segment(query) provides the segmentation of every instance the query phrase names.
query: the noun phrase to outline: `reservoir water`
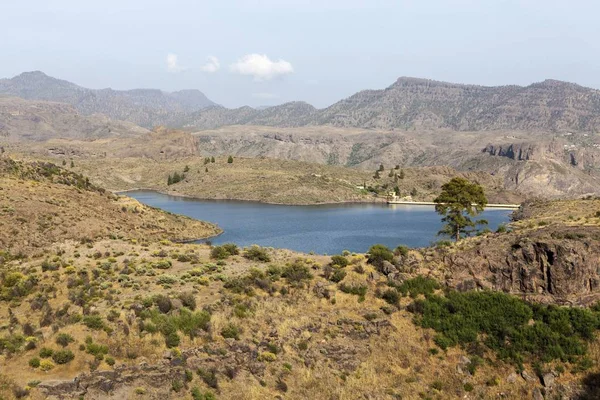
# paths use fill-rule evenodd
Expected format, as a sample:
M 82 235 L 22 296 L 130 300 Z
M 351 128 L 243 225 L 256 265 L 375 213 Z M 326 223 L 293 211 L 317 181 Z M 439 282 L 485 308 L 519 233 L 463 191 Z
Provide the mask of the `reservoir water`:
M 441 239 L 437 234 L 441 227 L 440 216 L 436 214 L 432 206 L 416 206 L 376 204 L 355 204 L 303 206 L 272 205 L 253 202 L 237 201 L 200 200 L 166 195 L 150 191 L 133 191 L 125 194 L 145 204 L 168 211 L 217 224 L 225 231 L 222 235 L 210 239 L 213 244 L 233 242 L 240 246 L 248 246 L 254 244 L 268 247 L 285 248 L 305 252 L 313 251 L 319 254 L 337 254 L 345 250 L 356 252 L 366 252 L 371 245 L 380 243 L 392 248 L 402 244 L 412 247 L 423 247 Z M 512 210 L 488 209 L 479 217 L 488 220 L 490 229 L 495 230 L 499 224 L 507 222 Z

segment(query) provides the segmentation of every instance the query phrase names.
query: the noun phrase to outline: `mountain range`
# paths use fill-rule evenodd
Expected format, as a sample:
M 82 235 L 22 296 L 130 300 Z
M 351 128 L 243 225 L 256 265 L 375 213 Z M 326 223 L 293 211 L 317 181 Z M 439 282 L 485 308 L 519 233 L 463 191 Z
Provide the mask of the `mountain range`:
M 289 127 L 326 125 L 338 127 L 352 127 L 391 130 L 449 129 L 459 131 L 473 131 L 507 129 L 561 132 L 565 131 L 588 132 L 600 130 L 600 91 L 561 81 L 549 80 L 523 87 L 514 85 L 508 86 L 490 87 L 449 83 L 415 78 L 401 77 L 392 85 L 382 90 L 365 90 L 320 110 L 302 102 L 293 102 L 261 110 L 244 107 L 232 110 L 221 107 L 210 107 L 190 115 L 184 126 L 200 129 L 210 129 L 225 125 L 260 125 Z
M 210 100 L 199 90 L 185 90 L 170 93 L 155 89 L 138 89 L 123 91 L 109 89 L 88 89 L 67 81 L 54 78 L 39 71 L 23 73 L 11 79 L 0 79 L 0 94 L 32 100 L 43 100 L 66 103 L 71 105 L 79 112 L 84 115 L 88 115 L 100 113 L 114 119 L 128 121 L 144 127 L 150 128 L 157 125 L 170 124 L 187 114 L 216 104 Z
M 247 106 L 234 109 L 230 109 L 217 105 L 198 90 L 187 90 L 169 93 L 154 89 L 140 89 L 121 91 L 110 89 L 94 90 L 81 87 L 69 82 L 53 78 L 37 71 L 24 73 L 13 78 L 0 80 L 0 94 L 38 100 L 48 100 L 71 104 L 83 115 L 102 113 L 112 118 L 132 122 L 147 128 L 160 125 L 196 130 L 211 129 L 229 125 L 256 125 L 285 127 L 318 126 L 350 127 L 387 130 L 426 130 L 446 129 L 458 131 L 518 130 L 525 131 L 576 132 L 600 132 L 600 90 L 588 88 L 572 83 L 550 80 L 525 86 L 510 85 L 493 87 L 450 83 L 431 80 L 403 77 L 387 88 L 380 90 L 364 90 L 321 110 L 303 102 L 292 102 L 272 107 L 256 109 Z

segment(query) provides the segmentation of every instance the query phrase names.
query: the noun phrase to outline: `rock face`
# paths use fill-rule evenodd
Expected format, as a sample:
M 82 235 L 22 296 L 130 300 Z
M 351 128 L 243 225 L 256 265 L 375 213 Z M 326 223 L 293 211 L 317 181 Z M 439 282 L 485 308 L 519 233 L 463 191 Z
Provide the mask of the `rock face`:
M 560 228 L 548 227 L 529 234 L 520 234 L 509 241 L 499 238 L 492 238 L 466 252 L 446 256 L 445 261 L 452 272 L 452 277 L 449 281 L 450 285 L 460 290 L 465 290 L 477 288 L 497 290 L 532 298 L 566 304 L 588 304 L 600 298 L 600 277 L 598 267 L 600 263 L 600 228 L 595 227 L 577 228 L 564 227 Z
M 143 398 L 154 399 L 161 399 L 172 398 L 171 384 L 174 380 L 185 381 L 184 368 L 180 366 L 171 366 L 170 362 L 164 360 L 161 364 L 150 366 L 142 363 L 138 366 L 120 366 L 111 371 L 97 371 L 90 373 L 85 373 L 70 381 L 49 381 L 41 383 L 37 388 L 43 393 L 47 399 L 77 399 L 83 397 L 93 400 L 131 398 L 135 396 L 135 388 L 139 386 L 154 388 L 152 392 L 145 393 Z

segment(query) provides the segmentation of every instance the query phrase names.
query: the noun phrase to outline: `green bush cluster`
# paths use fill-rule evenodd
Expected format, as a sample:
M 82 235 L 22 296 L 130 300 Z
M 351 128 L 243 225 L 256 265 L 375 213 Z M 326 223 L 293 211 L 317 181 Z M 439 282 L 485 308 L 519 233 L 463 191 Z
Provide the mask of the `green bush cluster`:
M 483 344 L 494 351 L 500 358 L 510 361 L 521 367 L 525 359 L 547 362 L 554 360 L 573 363 L 581 360 L 587 351 L 587 342 L 593 338 L 595 332 L 600 326 L 600 309 L 586 309 L 530 304 L 508 294 L 492 292 L 463 292 L 450 291 L 444 296 L 428 294 L 425 299 L 417 300 L 408 308 L 416 314 L 415 322 L 422 327 L 434 329 L 437 333 L 434 339 L 437 345 L 443 349 L 456 345 Z
M 75 356 L 74 357 L 74 353 L 70 350 L 66 349 L 61 349 L 63 350 L 58 350 L 53 353 L 52 356 L 52 360 L 57 364 L 65 364 L 73 360 Z
M 211 258 L 219 260 L 223 260 L 235 255 L 239 255 L 239 250 L 238 246 L 232 243 L 228 243 L 218 246 L 214 246 L 211 250 L 211 255 L 210 253 Z
M 349 263 L 348 259 L 344 256 L 340 255 L 335 255 L 331 257 L 331 265 L 336 265 L 342 267 L 342 268 L 347 266 Z
M 339 288 L 342 292 L 359 296 L 359 301 L 361 302 L 365 300 L 365 296 L 367 292 L 368 288 L 366 284 L 352 284 L 340 283 Z
M 283 268 L 281 276 L 287 279 L 288 283 L 295 287 L 299 287 L 303 286 L 305 282 L 310 280 L 313 276 L 309 268 L 303 260 L 299 259 L 288 265 Z
M 384 261 L 392 262 L 394 257 L 393 252 L 389 248 L 384 245 L 380 244 L 376 244 L 371 246 L 367 254 L 368 258 L 368 263 L 373 264 L 379 271 L 383 266 Z
M 255 245 L 249 248 L 245 251 L 243 256 L 248 259 L 254 261 L 264 262 L 268 262 L 271 260 L 269 254 L 268 254 L 266 249 L 260 247 Z
M 180 174 L 177 172 L 174 173 L 169 175 L 168 177 L 167 184 L 170 185 L 175 184 L 185 179 L 185 173 Z
M 192 338 L 196 337 L 203 331 L 208 331 L 210 324 L 210 314 L 205 311 L 199 311 L 193 312 L 183 307 L 177 315 L 170 315 L 164 314 L 156 309 L 145 311 L 147 312 L 140 316 L 144 319 L 149 318 L 151 323 L 145 322 L 143 325 L 145 331 L 152 333 L 158 331 L 164 336 L 167 347 L 177 347 L 180 343 L 179 331 Z
M 225 282 L 224 287 L 237 294 L 244 293 L 248 295 L 254 295 L 254 287 L 259 288 L 271 294 L 274 290 L 272 283 L 278 280 L 282 274 L 282 270 L 277 266 L 271 265 L 264 271 L 254 268 L 249 271 L 246 275 L 230 277 Z
M 434 291 L 440 289 L 440 285 L 435 279 L 428 278 L 421 276 L 416 276 L 418 277 L 406 280 L 399 285 L 395 285 L 398 291 L 404 296 L 409 295 L 411 298 L 415 298 L 420 295 L 429 295 L 434 293 Z

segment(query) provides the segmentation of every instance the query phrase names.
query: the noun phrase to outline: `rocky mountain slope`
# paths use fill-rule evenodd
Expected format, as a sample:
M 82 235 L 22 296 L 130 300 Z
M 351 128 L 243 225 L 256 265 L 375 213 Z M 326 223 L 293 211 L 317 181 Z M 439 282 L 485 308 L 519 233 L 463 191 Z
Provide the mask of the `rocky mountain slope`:
M 289 103 L 261 110 L 247 109 L 226 110 L 221 108 L 210 108 L 194 113 L 182 121 L 183 126 L 199 129 L 211 129 L 224 125 L 246 124 L 289 127 L 317 125 L 391 130 L 389 129 L 412 130 L 449 129 L 459 131 L 515 130 L 563 132 L 596 132 L 600 130 L 600 91 L 561 81 L 549 80 L 523 87 L 514 85 L 510 86 L 490 87 L 449 83 L 430 80 L 402 77 L 384 90 L 365 90 L 321 110 L 303 103 Z
M 216 104 L 211 101 L 201 92 L 197 90 L 187 90 L 170 93 L 152 89 L 139 89 L 123 91 L 110 89 L 88 89 L 66 81 L 50 77 L 39 71 L 23 73 L 11 79 L 0 79 L 0 94 L 34 100 L 45 100 L 66 103 L 72 105 L 76 110 L 85 115 L 100 113 L 115 119 L 128 121 L 144 127 L 150 128 L 154 126 L 173 123 L 184 115 Z
M 13 97 L 0 97 L 0 139 L 8 141 L 42 141 L 54 138 L 65 138 L 90 140 L 114 137 L 135 137 L 149 133 L 149 131 L 132 123 L 114 120 L 102 115 L 81 115 L 73 106 L 63 103 L 29 100 Z
M 324 127 L 281 128 L 258 126 L 236 126 L 196 132 L 192 135 L 198 140 L 198 150 L 201 155 L 234 155 L 244 157 L 264 157 L 286 159 L 333 165 L 342 165 L 375 171 L 382 163 L 386 168 L 398 165 L 405 167 L 449 166 L 460 171 L 485 171 L 503 180 L 506 189 L 519 192 L 527 196 L 554 197 L 575 196 L 598 193 L 600 189 L 600 136 L 592 133 L 555 134 L 520 131 L 493 131 L 459 132 L 448 130 L 425 130 L 413 132 Z
M 38 100 L 51 100 L 70 104 L 83 114 L 101 113 L 115 119 L 129 121 L 148 128 L 159 125 L 197 129 L 213 129 L 221 126 L 246 124 L 284 127 L 319 126 L 354 127 L 372 129 L 428 130 L 441 129 L 464 131 L 515 130 L 562 132 L 600 132 L 600 91 L 561 81 L 549 80 L 525 86 L 516 85 L 491 87 L 440 82 L 432 80 L 402 77 L 389 87 L 381 90 L 364 90 L 321 110 L 302 102 L 292 102 L 277 106 L 258 109 L 247 107 L 229 109 L 218 106 L 196 89 L 170 93 L 149 89 L 122 91 L 107 89 L 97 90 L 87 89 L 66 81 L 53 78 L 38 71 L 24 73 L 11 79 L 0 79 L 0 94 Z

